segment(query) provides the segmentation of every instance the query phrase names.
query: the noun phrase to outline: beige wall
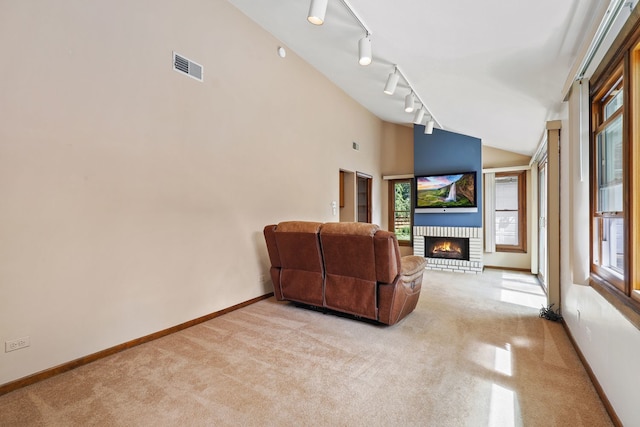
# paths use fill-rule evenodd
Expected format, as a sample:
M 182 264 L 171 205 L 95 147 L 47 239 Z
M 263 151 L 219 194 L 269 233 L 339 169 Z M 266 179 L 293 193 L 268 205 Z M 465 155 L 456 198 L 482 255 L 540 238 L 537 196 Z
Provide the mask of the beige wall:
M 386 143 L 381 146 L 381 172 L 383 176 L 409 175 L 413 175 L 414 165 L 413 128 L 405 126 L 401 126 L 384 122 L 383 125 L 383 137 Z M 388 228 L 388 191 L 387 180 L 383 181 L 382 214 L 382 221 L 381 226 L 386 229 Z
M 401 126 L 384 122 L 383 127 L 383 138 L 385 142 L 381 147 L 381 168 L 383 176 L 408 175 L 413 175 L 414 171 L 414 146 L 413 127 Z M 382 216 L 381 225 L 383 229 L 388 229 L 389 218 L 388 213 L 388 181 L 383 181 L 382 196 Z M 413 255 L 413 248 L 408 246 L 400 246 L 401 255 Z
M 497 168 L 521 166 L 528 166 L 531 158 L 532 157 L 524 155 L 488 146 L 482 145 L 482 161 L 484 169 L 491 168 Z
M 277 41 L 225 1 L 191 0 L 180 2 L 137 1 L 91 2 L 64 0 L 55 1 L 0 2 L 0 49 L 13 65 L 0 68 L 0 200 L 0 342 L 30 335 L 31 347 L 0 355 L 0 384 L 231 306 L 272 291 L 266 278 L 268 263 L 261 230 L 265 224 L 292 219 L 334 221 L 330 203 L 338 198 L 339 169 L 359 171 L 373 175 L 373 221 L 381 223 L 382 186 L 381 147 L 395 143 L 396 126 L 386 126 L 290 51 L 284 60 L 276 56 Z M 204 83 L 194 80 L 172 70 L 172 50 L 204 65 Z M 359 143 L 360 151 L 352 150 L 352 140 Z
M 381 146 L 381 170 L 383 175 L 394 175 L 413 174 L 414 170 L 414 136 L 412 127 L 402 126 L 392 124 L 384 122 L 383 125 L 383 137 L 386 143 Z

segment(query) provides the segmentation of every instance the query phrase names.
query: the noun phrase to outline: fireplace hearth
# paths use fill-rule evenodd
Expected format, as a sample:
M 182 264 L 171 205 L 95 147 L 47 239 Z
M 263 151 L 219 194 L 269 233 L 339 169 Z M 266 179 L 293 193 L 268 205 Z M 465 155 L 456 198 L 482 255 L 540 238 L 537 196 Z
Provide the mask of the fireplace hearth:
M 469 238 L 447 237 L 437 237 L 425 236 L 425 258 L 438 258 L 469 261 Z

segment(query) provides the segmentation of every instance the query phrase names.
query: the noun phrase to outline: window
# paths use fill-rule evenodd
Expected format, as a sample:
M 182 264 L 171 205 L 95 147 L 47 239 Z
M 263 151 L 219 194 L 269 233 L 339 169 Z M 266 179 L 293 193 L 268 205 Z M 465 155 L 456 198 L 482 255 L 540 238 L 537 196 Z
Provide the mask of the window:
M 640 192 L 637 187 L 640 183 L 640 119 L 636 113 L 640 108 L 640 31 L 635 31 L 626 40 L 593 80 L 590 93 L 591 111 L 591 270 L 591 284 L 640 329 L 640 226 Z
M 496 251 L 501 252 L 526 252 L 526 171 L 519 171 L 517 172 L 510 172 L 496 173 L 495 178 L 495 235 Z
M 624 117 L 624 94 L 622 68 L 620 65 L 595 96 L 592 101 L 593 132 L 592 157 L 594 162 L 592 181 L 592 271 L 620 290 L 625 292 L 625 251 L 624 190 L 624 135 L 623 131 Z
M 402 179 L 400 180 L 389 180 L 389 230 L 396 234 L 399 244 L 408 246 L 412 246 L 412 227 L 413 223 L 412 208 L 412 179 Z

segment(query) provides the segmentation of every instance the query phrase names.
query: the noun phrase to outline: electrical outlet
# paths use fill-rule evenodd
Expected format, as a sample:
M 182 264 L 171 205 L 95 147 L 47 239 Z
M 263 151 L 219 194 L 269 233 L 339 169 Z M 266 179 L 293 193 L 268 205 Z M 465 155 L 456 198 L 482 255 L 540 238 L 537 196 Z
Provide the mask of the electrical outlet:
M 5 344 L 5 353 L 6 353 L 30 346 L 30 338 L 31 337 L 28 336 L 20 338 L 14 340 L 6 341 Z

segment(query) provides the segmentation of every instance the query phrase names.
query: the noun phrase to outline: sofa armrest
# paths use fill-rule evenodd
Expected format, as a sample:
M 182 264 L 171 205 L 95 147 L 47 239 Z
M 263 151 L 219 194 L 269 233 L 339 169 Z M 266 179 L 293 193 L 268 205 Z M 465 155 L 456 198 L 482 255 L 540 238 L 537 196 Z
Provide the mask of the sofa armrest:
M 426 266 L 427 262 L 425 258 L 420 256 L 410 255 L 401 257 L 401 274 L 403 282 L 410 282 L 422 275 Z
M 379 321 L 388 325 L 392 325 L 396 323 L 414 310 L 417 305 L 421 289 L 423 276 L 427 262 L 425 258 L 418 256 L 409 255 L 400 258 L 400 273 L 392 284 L 379 284 Z
M 281 267 L 280 256 L 277 247 L 275 236 L 276 225 L 272 224 L 264 227 L 263 232 L 265 239 L 268 253 L 271 264 L 271 267 L 277 268 Z

